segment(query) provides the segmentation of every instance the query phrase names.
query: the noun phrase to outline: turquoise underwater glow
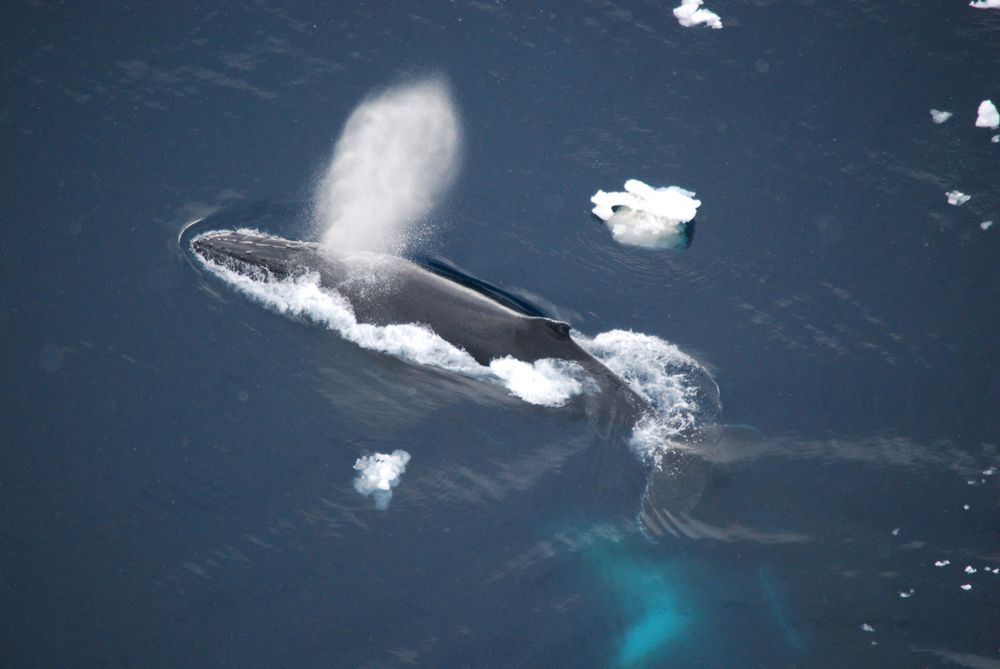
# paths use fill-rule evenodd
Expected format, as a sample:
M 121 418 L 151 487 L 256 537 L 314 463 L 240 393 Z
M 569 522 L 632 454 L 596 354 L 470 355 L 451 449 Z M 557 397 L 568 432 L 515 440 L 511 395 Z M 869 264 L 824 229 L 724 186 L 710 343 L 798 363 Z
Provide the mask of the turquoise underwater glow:
M 685 606 L 676 584 L 682 580 L 677 565 L 667 562 L 638 558 L 625 553 L 621 545 L 610 549 L 606 548 L 596 550 L 593 556 L 605 585 L 608 589 L 625 627 L 616 645 L 614 666 L 631 668 L 657 665 L 692 622 L 693 617 L 689 609 Z

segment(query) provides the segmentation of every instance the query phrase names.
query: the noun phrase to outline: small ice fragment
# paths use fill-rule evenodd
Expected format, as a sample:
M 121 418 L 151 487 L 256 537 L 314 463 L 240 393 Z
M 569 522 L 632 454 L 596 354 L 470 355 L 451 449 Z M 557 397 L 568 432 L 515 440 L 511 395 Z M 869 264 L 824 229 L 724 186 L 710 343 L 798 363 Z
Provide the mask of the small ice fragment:
M 1000 128 L 1000 113 L 991 100 L 987 99 L 982 101 L 978 108 L 977 115 L 977 119 L 975 123 L 976 127 L 980 127 L 994 129 Z
M 898 536 L 901 528 L 897 527 L 898 528 L 893 529 L 891 533 L 894 536 Z
M 969 6 L 974 8 L 981 9 L 988 9 L 992 8 L 996 9 L 1000 9 L 1000 0 L 973 0 L 969 2 Z
M 997 470 L 997 466 L 991 466 L 981 473 L 986 476 L 991 476 L 996 474 Z M 984 229 L 988 228 L 992 223 L 992 221 L 987 221 L 980 225 L 985 225 Z
M 964 568 L 964 572 L 968 574 L 973 574 L 977 572 L 977 569 L 971 566 L 972 565 L 968 565 Z
M 946 193 L 948 204 L 955 206 L 960 206 L 970 200 L 972 197 L 957 190 L 953 190 Z
M 593 214 L 605 222 L 616 241 L 623 244 L 653 248 L 684 248 L 690 243 L 692 228 L 689 224 L 695 217 L 701 201 L 694 198 L 695 193 L 676 186 L 664 188 L 655 188 L 635 179 L 625 181 L 624 192 L 607 192 L 600 190 L 591 197 Z
M 401 476 L 405 471 L 407 465 L 411 458 L 410 454 L 403 450 L 396 450 L 391 454 L 379 453 L 363 456 L 357 459 L 354 468 L 358 473 L 354 481 L 355 491 L 364 496 L 373 495 L 376 509 L 383 511 L 388 509 L 390 501 L 393 495 L 392 489 L 398 486 Z
M 988 220 L 980 223 L 979 227 L 984 231 L 989 229 L 993 224 L 993 220 Z M 986 476 L 993 475 L 996 471 L 995 467 L 991 467 L 990 469 L 983 472 Z
M 863 623 L 861 626 L 861 630 L 865 632 L 873 632 L 875 631 L 873 627 L 867 623 Z
M 969 504 L 964 504 L 963 507 L 964 510 L 970 510 L 970 508 L 971 508 Z
M 907 591 L 900 591 L 899 593 L 899 597 L 904 599 L 912 597 L 915 591 L 913 588 L 912 588 Z
M 930 113 L 932 120 L 935 124 L 942 124 L 948 120 L 953 116 L 953 112 L 931 109 Z
M 950 564 L 950 560 L 939 560 L 934 562 L 934 566 L 937 567 L 942 567 L 946 566 Z
M 994 568 L 991 570 L 993 574 L 1000 574 L 1000 568 Z
M 703 3 L 703 0 L 681 0 L 681 5 L 675 8 L 672 12 L 682 27 L 693 27 L 702 24 L 704 24 L 714 29 L 721 29 L 723 26 L 721 19 L 718 15 L 711 11 L 700 7 Z
M 1000 135 L 995 135 L 991 137 L 991 143 L 1000 143 Z
M 964 584 L 960 586 L 962 590 L 968 591 L 971 590 L 973 586 L 970 584 Z

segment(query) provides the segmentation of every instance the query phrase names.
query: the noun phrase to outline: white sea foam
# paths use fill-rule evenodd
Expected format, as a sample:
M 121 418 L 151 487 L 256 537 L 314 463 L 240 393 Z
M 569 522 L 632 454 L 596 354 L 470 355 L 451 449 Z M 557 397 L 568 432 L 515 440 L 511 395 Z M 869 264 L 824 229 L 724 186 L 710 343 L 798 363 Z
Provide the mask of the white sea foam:
M 335 290 L 322 286 L 318 275 L 310 274 L 278 280 L 265 277 L 255 278 L 241 274 L 221 265 L 206 261 L 199 256 L 202 265 L 241 292 L 279 314 L 307 320 L 331 329 L 346 339 L 364 348 L 390 354 L 407 361 L 498 383 L 512 395 L 532 404 L 555 407 L 562 406 L 585 389 L 581 379 L 584 373 L 577 363 L 544 359 L 530 363 L 508 358 L 493 359 L 488 367 L 480 365 L 467 352 L 452 345 L 425 326 L 416 324 L 393 324 L 382 326 L 358 322 L 349 301 Z
M 701 201 L 694 198 L 695 193 L 676 186 L 654 188 L 639 180 L 631 179 L 625 182 L 625 192 L 607 192 L 600 190 L 592 196 L 593 213 L 604 221 L 618 243 L 652 248 L 671 248 L 686 245 L 686 224 L 694 219 Z
M 976 127 L 980 127 L 992 129 L 997 129 L 1000 125 L 1000 113 L 997 108 L 991 100 L 987 99 L 982 101 L 979 106 L 977 112 L 977 118 L 975 123 Z
M 717 14 L 709 10 L 700 7 L 704 4 L 702 0 L 682 0 L 682 4 L 673 10 L 673 13 L 682 27 L 692 27 L 703 24 L 715 29 L 721 29 L 723 26 L 721 19 Z
M 633 449 L 644 461 L 659 466 L 666 451 L 672 448 L 681 448 L 716 416 L 719 410 L 718 388 L 704 367 L 673 344 L 654 336 L 622 330 L 613 330 L 589 339 L 581 339 L 580 344 L 624 381 L 637 394 L 649 402 L 654 411 L 641 418 L 634 428 L 631 441 Z
M 491 361 L 489 367 L 496 376 L 501 379 L 511 394 L 525 401 L 533 404 L 558 407 L 563 405 L 572 397 L 581 393 L 584 387 L 580 379 L 584 372 L 576 363 L 559 360 L 542 359 L 531 364 L 509 356 Z
M 403 450 L 395 450 L 392 454 L 378 453 L 358 458 L 354 466 L 358 473 L 354 481 L 354 487 L 357 492 L 365 496 L 373 496 L 376 508 L 380 510 L 387 510 L 393 495 L 392 489 L 399 485 L 400 478 L 411 458 L 410 454 Z
M 943 111 L 935 109 L 931 109 L 930 113 L 932 120 L 935 124 L 942 124 L 949 120 L 953 115 L 953 113 L 948 111 Z
M 447 85 L 442 78 L 431 78 L 391 88 L 359 105 L 349 118 L 337 143 L 332 161 L 316 193 L 315 219 L 325 245 L 338 250 L 399 252 L 418 236 L 412 227 L 423 220 L 453 180 L 457 172 L 461 142 L 460 120 Z

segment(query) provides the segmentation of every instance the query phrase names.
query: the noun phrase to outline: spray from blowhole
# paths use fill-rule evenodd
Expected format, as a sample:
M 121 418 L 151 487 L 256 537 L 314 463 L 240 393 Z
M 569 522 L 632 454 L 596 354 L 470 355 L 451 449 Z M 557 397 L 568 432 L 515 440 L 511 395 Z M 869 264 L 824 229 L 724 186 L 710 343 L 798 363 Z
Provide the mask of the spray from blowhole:
M 399 254 L 429 233 L 427 217 L 453 182 L 458 170 L 462 140 L 460 120 L 446 81 L 439 76 L 405 83 L 390 88 L 363 101 L 350 116 L 336 145 L 332 160 L 315 194 L 313 217 L 322 244 L 330 253 L 371 252 Z

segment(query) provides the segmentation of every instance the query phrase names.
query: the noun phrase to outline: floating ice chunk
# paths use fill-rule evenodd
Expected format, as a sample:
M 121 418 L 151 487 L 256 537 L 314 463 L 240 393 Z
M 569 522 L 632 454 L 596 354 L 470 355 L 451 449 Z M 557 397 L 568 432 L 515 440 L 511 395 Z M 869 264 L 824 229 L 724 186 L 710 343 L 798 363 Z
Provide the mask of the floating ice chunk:
M 978 108 L 977 119 L 975 123 L 976 127 L 980 127 L 994 129 L 1000 128 L 1000 113 L 997 108 L 991 100 L 987 99 L 982 101 Z
M 682 0 L 682 4 L 673 10 L 674 15 L 682 27 L 693 27 L 702 24 L 704 24 L 714 29 L 721 29 L 723 25 L 720 17 L 712 11 L 706 9 L 702 9 L 703 0 Z
M 395 450 L 392 454 L 378 453 L 358 458 L 353 468 L 359 472 L 354 481 L 355 490 L 366 497 L 370 495 L 374 498 L 376 509 L 381 510 L 387 510 L 393 494 L 392 489 L 399 485 L 400 477 L 405 471 L 407 465 L 411 458 L 410 454 L 403 450 Z
M 981 473 L 986 476 L 991 476 L 997 473 L 997 466 L 991 466 Z M 992 221 L 987 221 L 982 224 L 987 226 L 982 229 L 988 228 L 992 223 Z
M 939 561 L 935 561 L 934 566 L 937 567 L 942 567 L 946 566 L 950 564 L 950 560 L 937 560 Z
M 694 219 L 701 201 L 694 198 L 695 193 L 676 186 L 655 188 L 635 179 L 630 179 L 624 184 L 625 192 L 605 192 L 600 190 L 592 196 L 593 213 L 604 221 L 612 233 L 615 240 L 623 244 L 653 248 L 673 248 L 686 246 L 690 239 L 689 223 Z
M 584 370 L 574 363 L 551 359 L 542 359 L 530 364 L 509 356 L 491 361 L 490 368 L 497 377 L 501 379 L 512 395 L 532 404 L 556 407 L 562 406 L 572 397 L 580 393 L 584 387 L 578 377 Z
M 991 142 L 994 143 L 1000 143 L 1000 135 L 993 135 L 995 136 L 991 137 Z
M 968 565 L 964 568 L 964 572 L 968 574 L 973 574 L 977 572 L 978 570 L 970 565 Z
M 963 504 L 963 509 L 966 510 L 970 510 L 970 508 L 971 508 L 969 504 Z
M 993 220 L 988 220 L 980 223 L 979 226 L 983 231 L 988 230 L 993 224 Z M 995 468 L 990 468 L 992 469 L 982 472 L 986 475 L 991 475 L 995 473 Z
M 970 200 L 972 197 L 957 190 L 953 190 L 946 193 L 948 204 L 955 206 L 960 206 Z
M 974 8 L 981 9 L 1000 9 L 1000 0 L 972 0 L 969 4 L 969 6 Z
M 901 528 L 897 527 L 898 528 L 893 529 L 891 533 L 894 536 L 898 536 L 900 532 Z
M 960 586 L 962 590 L 967 591 L 971 590 L 973 586 L 970 584 L 964 584 Z
M 898 593 L 900 598 L 902 598 L 906 599 L 912 597 L 915 591 L 913 588 L 912 588 L 907 591 L 901 591 Z
M 995 575 L 1000 574 L 1000 568 L 994 568 L 990 571 Z
M 867 623 L 863 623 L 861 626 L 861 630 L 865 632 L 874 632 L 875 630 L 871 625 Z
M 932 120 L 935 124 L 942 124 L 949 120 L 953 116 L 953 112 L 931 109 L 930 113 Z

